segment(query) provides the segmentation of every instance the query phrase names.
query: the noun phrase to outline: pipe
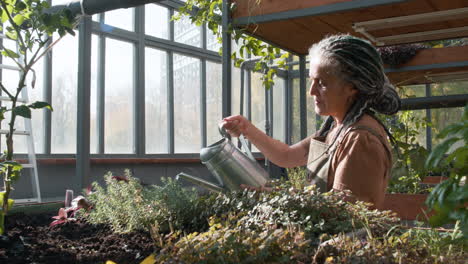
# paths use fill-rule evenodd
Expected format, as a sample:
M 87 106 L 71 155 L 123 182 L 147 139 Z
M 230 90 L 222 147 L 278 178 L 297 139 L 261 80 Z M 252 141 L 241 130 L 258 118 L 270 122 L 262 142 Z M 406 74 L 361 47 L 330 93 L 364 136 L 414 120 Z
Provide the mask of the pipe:
M 134 7 L 151 3 L 155 3 L 163 0 L 76 0 L 62 5 L 55 5 L 49 8 L 48 11 L 50 13 L 54 13 L 59 12 L 65 9 L 69 9 L 73 15 L 91 15 L 108 11 L 123 8 L 127 8 Z
M 412 110 L 427 109 L 440 108 L 459 107 L 463 107 L 468 104 L 468 94 L 461 94 L 457 95 L 437 96 L 414 98 L 401 99 L 401 110 Z

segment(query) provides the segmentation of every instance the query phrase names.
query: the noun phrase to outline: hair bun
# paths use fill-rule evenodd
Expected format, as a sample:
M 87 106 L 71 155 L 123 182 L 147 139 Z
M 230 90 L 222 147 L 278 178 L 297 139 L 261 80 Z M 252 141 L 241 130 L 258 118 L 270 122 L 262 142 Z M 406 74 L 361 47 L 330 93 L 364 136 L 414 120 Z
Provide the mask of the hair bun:
M 401 101 L 399 96 L 394 86 L 389 82 L 387 77 L 382 90 L 381 95 L 371 100 L 370 105 L 373 109 L 380 113 L 388 115 L 392 115 L 399 111 L 401 107 Z

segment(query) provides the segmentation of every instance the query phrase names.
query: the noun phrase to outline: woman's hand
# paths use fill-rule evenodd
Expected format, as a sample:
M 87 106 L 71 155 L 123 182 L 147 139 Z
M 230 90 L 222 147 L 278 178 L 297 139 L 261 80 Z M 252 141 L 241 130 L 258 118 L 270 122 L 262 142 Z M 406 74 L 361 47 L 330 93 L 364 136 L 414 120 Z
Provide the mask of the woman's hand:
M 227 133 L 231 135 L 231 137 L 239 137 L 240 134 L 243 134 L 247 138 L 249 129 L 252 125 L 249 120 L 247 120 L 244 116 L 238 115 L 234 115 L 236 116 L 230 116 L 223 119 L 221 123 L 222 125 L 225 129 Z

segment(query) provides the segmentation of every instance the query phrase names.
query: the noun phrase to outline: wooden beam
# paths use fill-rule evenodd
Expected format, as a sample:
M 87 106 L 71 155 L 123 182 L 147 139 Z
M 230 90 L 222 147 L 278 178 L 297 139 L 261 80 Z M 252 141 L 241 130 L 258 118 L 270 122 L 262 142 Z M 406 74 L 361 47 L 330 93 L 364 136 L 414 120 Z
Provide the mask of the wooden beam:
M 233 18 L 255 16 L 287 11 L 315 7 L 322 6 L 339 3 L 347 2 L 351 2 L 353 0 L 315 0 L 311 1 L 297 0 L 272 0 L 268 1 L 242 0 L 232 0 L 237 5 L 235 10 L 233 14 Z

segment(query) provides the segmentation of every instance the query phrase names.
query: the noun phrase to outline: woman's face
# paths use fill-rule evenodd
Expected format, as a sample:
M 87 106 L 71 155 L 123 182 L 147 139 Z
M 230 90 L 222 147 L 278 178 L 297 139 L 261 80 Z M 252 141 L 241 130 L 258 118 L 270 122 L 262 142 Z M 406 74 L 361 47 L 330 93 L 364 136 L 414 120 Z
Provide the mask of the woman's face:
M 345 82 L 336 75 L 334 67 L 319 57 L 321 56 L 314 56 L 310 62 L 310 68 L 309 77 L 311 82 L 309 94 L 315 98 L 314 102 L 315 112 L 320 115 L 328 115 L 334 117 L 339 124 L 344 118 L 347 111 L 352 104 L 357 93 L 357 90 L 350 84 Z

